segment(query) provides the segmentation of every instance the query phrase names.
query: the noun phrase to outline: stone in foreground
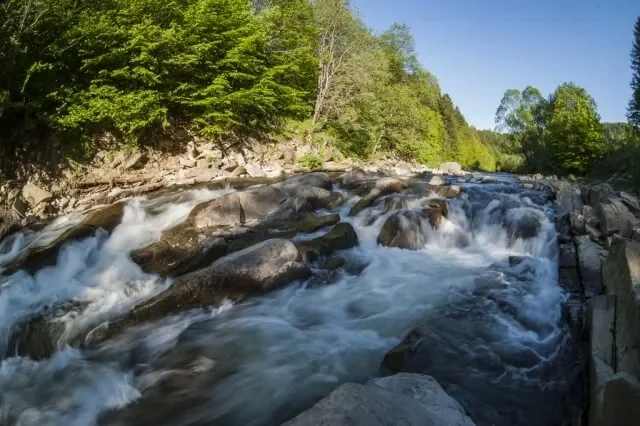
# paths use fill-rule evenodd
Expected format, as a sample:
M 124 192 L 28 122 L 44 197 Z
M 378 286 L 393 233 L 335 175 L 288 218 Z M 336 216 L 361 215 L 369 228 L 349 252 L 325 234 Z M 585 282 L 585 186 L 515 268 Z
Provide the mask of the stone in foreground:
M 285 426 L 314 426 L 318 425 L 333 426 L 380 426 L 384 425 L 425 426 L 470 426 L 475 424 L 465 415 L 464 411 L 456 401 L 445 393 L 441 386 L 432 377 L 413 374 L 402 374 L 397 376 L 374 380 L 365 385 L 348 383 L 339 387 L 313 407 L 285 424 Z
M 211 266 L 180 277 L 168 289 L 135 308 L 129 315 L 130 319 L 139 320 L 146 320 L 163 316 L 170 313 L 207 305 L 217 305 L 225 299 L 241 300 L 271 291 L 298 279 L 307 278 L 310 274 L 310 269 L 299 261 L 300 253 L 292 242 L 282 239 L 271 239 L 224 257 L 215 262 Z

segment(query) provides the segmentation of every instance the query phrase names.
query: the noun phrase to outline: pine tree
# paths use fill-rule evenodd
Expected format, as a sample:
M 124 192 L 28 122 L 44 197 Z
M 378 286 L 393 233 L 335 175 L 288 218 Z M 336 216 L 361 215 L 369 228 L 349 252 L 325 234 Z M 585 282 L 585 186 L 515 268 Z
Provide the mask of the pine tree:
M 635 127 L 637 131 L 640 131 L 640 17 L 638 17 L 634 29 L 634 41 L 631 55 L 633 75 L 631 83 L 631 87 L 633 91 L 632 97 L 629 103 L 627 113 L 627 117 L 630 124 Z

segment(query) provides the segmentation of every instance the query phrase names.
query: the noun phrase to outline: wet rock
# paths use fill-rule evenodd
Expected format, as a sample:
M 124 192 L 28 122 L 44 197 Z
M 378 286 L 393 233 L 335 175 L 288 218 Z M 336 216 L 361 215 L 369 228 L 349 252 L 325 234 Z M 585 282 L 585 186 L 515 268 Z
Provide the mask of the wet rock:
M 282 182 L 274 184 L 273 186 L 287 193 L 295 192 L 302 187 L 311 187 L 322 188 L 328 190 L 332 190 L 332 182 L 331 178 L 327 173 L 321 172 L 312 172 L 291 177 Z
M 377 244 L 389 247 L 394 247 L 412 250 L 418 250 L 423 248 L 427 242 L 426 218 L 422 213 L 414 210 L 403 210 L 392 214 L 387 218 L 378 236 L 377 240 Z
M 598 185 L 586 186 L 582 186 L 583 194 L 583 199 L 586 198 L 587 202 L 585 203 L 595 208 L 600 204 L 607 201 L 611 197 L 616 195 L 610 185 L 606 184 L 596 184 Z
M 381 364 L 381 371 L 386 374 L 390 373 L 393 374 L 404 371 L 408 361 L 418 350 L 425 340 L 425 333 L 418 327 L 409 331 L 401 343 L 397 345 L 385 354 L 384 358 Z
M 637 296 L 640 291 L 640 243 L 630 240 L 615 238 L 603 267 L 603 282 L 608 294 L 617 296 L 615 336 L 617 371 L 627 373 L 640 378 L 640 303 Z
M 621 200 L 613 197 L 609 197 L 607 202 L 603 202 L 598 205 L 596 209 L 600 222 L 601 229 L 605 236 L 609 236 L 616 233 L 625 238 L 631 237 L 633 229 L 638 222 L 634 215 L 631 213 Z
M 461 187 L 457 185 L 446 185 L 444 186 L 440 186 L 436 188 L 435 188 L 434 192 L 438 194 L 439 196 L 447 198 L 457 198 L 460 194 L 462 191 Z
M 613 377 L 615 360 L 614 346 L 615 314 L 616 296 L 596 296 L 589 300 L 588 309 L 590 345 L 589 408 L 588 420 L 590 425 L 604 425 L 601 420 L 604 402 L 604 391 L 606 383 Z
M 395 178 L 383 178 L 376 181 L 374 188 L 370 190 L 368 194 L 363 197 L 354 205 L 349 214 L 351 216 L 355 216 L 371 205 L 376 199 L 384 195 L 400 192 L 407 188 L 407 184 L 405 181 Z
M 569 217 L 572 231 L 576 235 L 585 235 L 586 231 L 586 223 L 587 223 L 586 219 L 583 215 L 579 214 L 572 213 Z
M 363 184 L 373 177 L 369 174 L 363 170 L 359 168 L 354 168 L 354 169 L 342 175 L 340 179 L 343 187 L 347 189 L 352 189 Z
M 444 185 L 446 184 L 446 180 L 443 176 L 437 175 L 432 175 L 428 182 L 428 185 L 433 186 L 439 186 Z
M 602 412 L 602 416 L 596 420 L 593 424 L 597 426 L 633 426 L 637 425 L 640 418 L 640 384 L 636 376 L 632 376 L 624 373 L 617 373 L 611 380 L 606 383 L 604 391 L 604 399 Z
M 35 360 L 50 358 L 60 347 L 70 343 L 79 343 L 79 334 L 65 335 L 66 327 L 62 317 L 73 316 L 87 307 L 88 303 L 76 301 L 67 301 L 58 303 L 37 314 L 25 319 L 16 327 L 12 330 L 4 352 L 11 356 L 27 356 Z
M 330 191 L 321 187 L 306 185 L 297 185 L 293 186 L 287 185 L 275 185 L 275 186 L 283 189 L 291 198 L 295 199 L 296 204 L 299 208 L 305 204 L 308 204 L 310 209 L 314 210 L 325 209 L 333 209 L 339 207 L 344 201 L 344 197 L 338 192 Z
M 541 228 L 542 224 L 540 213 L 534 210 L 527 209 L 517 211 L 509 210 L 504 220 L 504 225 L 511 239 L 528 239 L 537 236 Z
M 310 268 L 299 262 L 300 254 L 294 243 L 283 239 L 271 239 L 221 258 L 208 267 L 182 276 L 173 283 L 168 289 L 140 305 L 136 306 L 130 314 L 125 318 L 125 322 L 148 320 L 176 312 L 202 306 L 219 305 L 225 298 L 236 301 L 266 293 L 298 279 L 307 278 L 310 274 Z
M 337 224 L 329 233 L 311 240 L 295 242 L 298 248 L 302 254 L 304 259 L 308 261 L 312 261 L 316 259 L 320 256 L 327 256 L 338 250 L 345 250 L 357 246 L 359 243 L 357 235 L 351 224 L 345 222 Z
M 125 202 L 120 202 L 106 207 L 97 209 L 90 211 L 80 223 L 75 225 L 63 232 L 60 236 L 50 243 L 44 246 L 38 246 L 26 251 L 23 256 L 15 260 L 7 266 L 6 273 L 12 273 L 19 269 L 23 269 L 28 272 L 32 273 L 44 267 L 54 265 L 57 259 L 57 255 L 61 247 L 65 244 L 73 241 L 82 239 L 92 235 L 99 229 L 103 229 L 109 233 L 121 222 L 124 212 Z
M 198 205 L 191 212 L 186 222 L 196 228 L 202 228 L 239 225 L 262 222 L 270 215 L 279 211 L 287 199 L 286 194 L 271 186 L 266 186 L 232 193 Z
M 282 426 L 324 425 L 347 426 L 417 425 L 424 426 L 470 426 L 474 425 L 462 408 L 454 399 L 450 397 L 434 379 L 428 376 L 407 374 L 373 380 L 365 385 L 347 383 L 342 385 L 313 407 Z
M 462 169 L 461 165 L 455 162 L 448 162 L 440 165 L 439 170 L 443 173 L 445 173 L 453 175 L 461 175 L 462 173 Z
M 346 264 L 346 260 L 344 257 L 340 256 L 331 256 L 324 262 L 323 267 L 328 270 L 334 270 L 338 269 L 342 267 Z
M 581 236 L 574 239 L 577 249 L 581 281 L 584 291 L 586 297 L 592 297 L 602 293 L 602 263 L 603 249 L 597 244 L 592 241 L 586 236 Z
M 443 217 L 446 218 L 448 217 L 449 213 L 447 201 L 443 199 L 430 199 L 426 204 L 423 209 L 423 214 L 428 217 L 431 225 L 434 229 L 438 229 L 440 227 Z
M 635 228 L 632 230 L 632 234 L 631 238 L 632 240 L 640 242 L 640 228 Z
M 42 203 L 46 202 L 52 199 L 53 195 L 49 192 L 38 186 L 32 183 L 27 183 L 22 189 L 22 195 L 27 202 L 31 207 L 35 207 Z
M 141 249 L 133 251 L 131 255 L 132 260 L 139 265 L 143 271 L 164 276 L 175 276 L 184 274 L 209 265 L 216 260 L 226 255 L 228 250 L 226 242 L 223 238 L 212 236 L 207 236 L 188 226 L 181 226 L 164 233 L 161 240 Z

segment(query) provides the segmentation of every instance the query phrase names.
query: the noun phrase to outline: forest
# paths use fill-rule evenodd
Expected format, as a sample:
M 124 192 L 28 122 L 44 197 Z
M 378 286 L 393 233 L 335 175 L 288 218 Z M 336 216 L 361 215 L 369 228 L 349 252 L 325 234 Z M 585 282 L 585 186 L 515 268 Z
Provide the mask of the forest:
M 584 173 L 597 161 L 616 149 L 637 142 L 633 124 L 602 125 L 593 98 L 582 88 L 566 82 L 546 99 L 534 87 L 507 90 L 496 114 L 497 132 L 472 129 L 450 96 L 442 91 L 437 80 L 417 59 L 412 32 L 404 24 L 393 24 L 381 34 L 369 30 L 347 0 L 94 0 L 90 2 L 71 0 L 9 0 L 0 4 L 0 66 L 4 77 L 0 83 L 0 173 L 9 177 L 18 164 L 61 156 L 65 158 L 86 158 L 105 146 L 155 146 L 181 129 L 227 146 L 248 141 L 266 143 L 297 128 L 311 144 L 330 144 L 345 155 L 365 160 L 388 156 L 434 166 L 452 159 L 471 169 L 568 173 Z

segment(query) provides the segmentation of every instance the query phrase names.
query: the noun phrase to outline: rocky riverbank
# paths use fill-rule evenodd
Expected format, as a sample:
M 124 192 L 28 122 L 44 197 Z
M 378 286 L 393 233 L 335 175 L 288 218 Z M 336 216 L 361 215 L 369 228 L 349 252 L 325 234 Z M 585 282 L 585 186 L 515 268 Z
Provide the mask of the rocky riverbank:
M 410 306 L 422 297 L 415 314 L 410 310 L 365 332 L 381 333 L 388 326 L 391 340 L 376 341 L 374 354 L 361 354 L 357 364 L 372 365 L 359 374 L 354 364 L 345 371 L 317 360 L 318 368 L 335 368 L 341 382 L 365 383 L 374 373 L 387 377 L 368 381 L 367 385 L 345 384 L 337 388 L 326 383 L 310 394 L 303 393 L 290 409 L 282 398 L 277 409 L 256 403 L 255 411 L 269 413 L 263 421 L 287 420 L 291 424 L 618 424 L 621 401 L 634 400 L 640 355 L 635 353 L 639 316 L 632 292 L 638 280 L 640 207 L 635 197 L 604 185 L 580 185 L 539 176 L 474 175 L 448 163 L 436 171 L 405 167 L 350 168 L 345 173 L 308 172 L 290 176 L 227 176 L 157 191 L 143 199 L 121 201 L 58 219 L 41 232 L 28 228 L 1 241 L 4 300 L 21 300 L 32 289 L 37 303 L 30 301 L 6 319 L 3 358 L 49 361 L 71 346 L 101 366 L 105 361 L 130 371 L 142 393 L 135 404 L 102 413 L 100 424 L 133 424 L 137 422 L 185 421 L 187 407 L 198 406 L 204 389 L 216 389 L 240 373 L 266 374 L 270 368 L 290 368 L 296 364 L 287 351 L 286 360 L 272 359 L 277 364 L 257 372 L 246 366 L 255 351 L 284 351 L 277 340 L 302 338 L 297 329 L 332 334 L 320 325 L 338 320 L 333 327 L 349 329 L 385 314 L 386 297 L 363 303 L 362 299 L 401 284 L 391 306 Z M 330 320 L 326 315 L 298 306 L 292 331 L 266 341 L 246 328 L 242 312 L 276 299 L 276 313 L 292 302 L 287 292 L 329 292 L 309 295 L 311 304 L 322 306 L 322 297 L 334 297 L 338 288 L 354 298 Z M 231 396 L 216 394 L 205 398 L 226 407 L 225 403 L 237 408 L 229 411 L 203 409 L 203 415 L 229 424 L 247 424 L 253 411 L 241 412 Z M 407 295 L 437 285 L 421 286 L 421 280 L 451 281 L 450 301 L 431 310 L 437 293 Z M 155 329 L 188 318 L 167 347 L 144 337 Z M 123 289 L 108 290 L 106 298 L 118 301 L 104 309 L 102 299 L 91 296 L 99 284 L 82 284 L 97 275 L 109 287 L 122 280 Z M 390 257 L 403 264 L 380 288 L 363 289 L 395 267 L 376 265 Z M 40 191 L 25 185 L 19 198 L 37 206 L 60 198 L 35 197 Z M 224 307 L 227 303 L 239 304 L 229 315 L 210 320 L 207 309 Z M 158 235 L 144 235 L 146 223 L 159 220 Z M 54 285 L 39 289 L 37 283 L 54 273 Z M 110 265 L 128 271 L 127 280 L 118 279 Z M 305 353 L 306 344 L 294 341 L 289 346 Z M 23 413 L 16 407 L 6 415 L 17 420 Z M 477 369 L 478 378 L 464 374 L 464 368 Z M 504 323 L 524 334 L 506 333 Z M 299 412 L 329 393 L 308 412 Z M 279 383 L 261 382 L 261 390 Z M 559 270 L 547 271 L 559 259 Z M 301 375 L 307 379 L 317 374 L 309 371 Z M 360 354 L 363 346 L 347 347 Z M 139 232 L 133 245 L 127 239 Z M 494 391 L 482 387 L 492 381 Z

